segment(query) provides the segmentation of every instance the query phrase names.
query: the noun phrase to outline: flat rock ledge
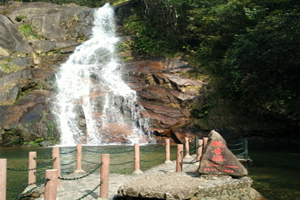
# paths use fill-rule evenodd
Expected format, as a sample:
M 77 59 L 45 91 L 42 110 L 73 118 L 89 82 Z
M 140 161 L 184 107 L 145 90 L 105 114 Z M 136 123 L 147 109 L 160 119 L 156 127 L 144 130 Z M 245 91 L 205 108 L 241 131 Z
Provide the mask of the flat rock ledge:
M 190 199 L 213 200 L 250 200 L 254 200 L 263 199 L 261 195 L 251 187 L 253 180 L 249 177 L 245 177 L 237 179 L 234 179 L 228 176 L 224 177 L 211 177 L 211 179 L 207 179 L 207 177 L 195 177 L 185 173 L 166 173 L 162 174 L 154 174 L 149 176 L 138 178 L 130 182 L 126 185 L 121 186 L 118 192 L 118 196 L 129 197 L 145 198 L 168 199 Z

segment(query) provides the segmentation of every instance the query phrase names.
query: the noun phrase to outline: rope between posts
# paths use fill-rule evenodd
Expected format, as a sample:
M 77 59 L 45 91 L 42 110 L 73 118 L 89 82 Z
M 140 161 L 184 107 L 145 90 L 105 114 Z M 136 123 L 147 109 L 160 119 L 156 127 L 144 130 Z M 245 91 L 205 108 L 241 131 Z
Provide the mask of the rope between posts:
M 30 171 L 40 169 L 50 165 L 51 164 L 57 159 L 55 158 L 51 160 L 51 161 L 40 165 L 35 168 L 27 169 L 21 169 L 11 168 L 7 168 L 7 170 L 14 171 Z
M 126 151 L 125 150 L 123 151 L 119 151 L 121 150 L 114 152 L 108 152 L 110 151 L 104 153 L 114 154 L 120 154 L 124 153 L 133 152 L 133 149 L 131 149 Z M 105 152 L 103 151 L 96 151 L 90 150 L 84 149 L 86 150 L 82 150 L 85 152 L 94 153 L 103 153 Z
M 159 150 L 163 148 L 164 147 L 166 146 L 164 145 L 163 145 L 158 148 L 153 149 L 155 150 L 145 150 L 142 148 L 140 148 L 140 151 L 143 152 L 154 152 Z
M 196 146 L 196 144 L 195 144 L 189 149 L 197 149 Z
M 109 164 L 114 166 L 115 165 L 121 165 L 131 163 L 135 162 L 133 161 L 130 161 L 122 163 L 117 163 L 111 164 Z
M 183 162 L 183 164 L 193 164 L 197 162 L 196 159 L 197 161 L 197 157 L 195 157 L 192 161 L 188 162 Z
M 52 157 L 37 157 L 32 159 L 36 160 L 41 160 L 52 159 Z
M 43 184 L 47 183 L 47 182 L 51 180 L 48 178 L 43 181 L 37 184 L 36 183 L 36 187 L 34 187 L 24 193 L 23 193 L 20 195 L 14 198 L 14 200 L 20 199 L 24 197 L 28 194 L 30 193 L 39 187 Z
M 197 149 L 196 147 L 195 149 L 195 146 L 191 147 L 191 150 L 190 148 L 189 153 L 195 153 L 198 151 L 196 150 L 204 145 L 202 144 L 203 145 L 199 145 Z M 181 153 L 185 153 L 188 151 L 184 150 L 182 151 L 181 152 Z M 175 154 L 177 153 L 172 153 Z
M 36 171 L 35 174 L 44 174 L 46 172 L 44 171 Z
M 76 160 L 70 162 L 69 163 L 61 164 L 61 166 L 66 166 L 72 164 L 76 162 Z
M 98 163 L 92 162 L 87 160 L 82 160 L 82 161 L 92 164 L 100 164 Z
M 76 152 L 77 150 L 76 149 L 68 152 L 60 152 L 60 154 L 68 154 Z
M 94 169 L 90 172 L 84 175 L 79 177 L 71 178 L 58 177 L 59 179 L 69 181 L 74 180 L 78 180 L 86 177 L 90 175 L 96 171 L 96 170 L 100 168 L 103 163 L 100 164 Z
M 139 160 L 142 162 L 153 162 L 157 160 L 158 160 L 164 156 L 165 156 L 163 153 L 162 155 L 152 160 Z
M 103 184 L 102 183 L 101 181 L 100 184 L 99 184 L 92 190 L 81 197 L 75 200 L 79 200 L 83 199 L 92 193 Z
M 236 151 L 245 150 L 245 147 L 241 147 L 243 148 L 235 149 L 229 149 L 232 151 Z

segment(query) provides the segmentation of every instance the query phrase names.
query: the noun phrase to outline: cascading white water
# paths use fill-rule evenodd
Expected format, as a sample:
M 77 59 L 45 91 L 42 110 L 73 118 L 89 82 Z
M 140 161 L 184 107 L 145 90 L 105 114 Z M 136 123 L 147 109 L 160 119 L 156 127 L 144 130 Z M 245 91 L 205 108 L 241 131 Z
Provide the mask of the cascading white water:
M 144 142 L 150 138 L 147 131 L 148 123 L 147 119 L 141 117 L 140 113 L 143 108 L 135 104 L 136 100 L 136 93 L 125 84 L 121 77 L 120 69 L 122 66 L 118 58 L 115 46 L 118 40 L 115 34 L 114 10 L 107 4 L 94 12 L 94 25 L 92 38 L 76 48 L 74 52 L 69 58 L 61 67 L 60 71 L 57 75 L 57 83 L 59 91 L 57 98 L 57 113 L 61 130 L 61 145 L 71 145 L 79 143 L 94 144 L 105 144 L 115 141 L 108 138 L 119 137 L 111 134 L 122 134 L 126 142 Z

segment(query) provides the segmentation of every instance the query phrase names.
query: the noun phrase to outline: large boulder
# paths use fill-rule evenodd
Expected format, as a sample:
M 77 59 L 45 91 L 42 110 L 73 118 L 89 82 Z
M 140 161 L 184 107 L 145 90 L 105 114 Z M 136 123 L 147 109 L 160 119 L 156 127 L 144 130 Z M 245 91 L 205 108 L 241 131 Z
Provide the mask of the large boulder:
M 54 40 L 76 38 L 84 36 L 88 38 L 91 33 L 91 29 L 93 25 L 93 9 L 85 7 L 76 6 L 75 4 L 59 5 L 50 3 L 40 2 L 34 2 L 32 3 L 26 3 L 18 4 L 14 5 L 13 11 L 9 14 L 9 18 L 17 25 L 26 24 L 30 24 L 36 33 L 41 37 L 48 40 Z M 22 20 L 20 21 L 21 16 L 23 16 Z
M 230 151 L 226 145 L 226 142 L 222 136 L 217 132 L 213 130 L 209 133 L 208 138 L 208 142 L 206 146 L 203 154 L 200 161 L 200 165 L 198 170 L 200 174 L 215 175 L 228 175 L 236 177 L 240 177 L 248 175 L 248 171 L 238 160 L 234 154 Z
M 33 50 L 26 40 L 23 36 L 14 25 L 8 18 L 0 14 L 0 58 L 1 56 L 8 57 L 13 51 L 25 53 L 27 54 L 33 51 Z

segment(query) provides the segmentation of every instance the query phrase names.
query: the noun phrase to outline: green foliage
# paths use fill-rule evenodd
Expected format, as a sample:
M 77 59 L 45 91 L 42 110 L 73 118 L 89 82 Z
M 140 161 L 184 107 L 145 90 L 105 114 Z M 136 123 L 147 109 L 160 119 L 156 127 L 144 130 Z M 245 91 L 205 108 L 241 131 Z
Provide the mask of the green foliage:
M 83 34 L 79 33 L 78 32 L 77 38 L 77 42 L 83 42 L 87 39 L 86 38 Z
M 178 51 L 186 53 L 193 57 L 193 62 L 204 63 L 211 75 L 217 78 L 217 89 L 221 90 L 222 98 L 232 102 L 236 108 L 244 111 L 246 115 L 266 120 L 272 123 L 280 122 L 299 126 L 299 64 L 300 18 L 299 5 L 296 0 L 268 0 L 264 1 L 254 0 L 185 0 L 141 0 L 139 10 L 134 17 L 126 20 L 124 27 L 126 33 L 136 35 L 136 40 L 132 47 L 139 53 L 147 55 L 162 55 Z M 205 111 L 198 114 L 200 118 L 205 116 Z
M 2 63 L 1 62 L 0 67 L 5 74 L 6 74 L 17 71 L 20 69 L 18 67 L 12 66 L 7 63 Z
M 20 33 L 24 35 L 24 37 L 29 38 L 38 38 L 38 37 L 34 32 L 31 24 L 23 24 L 19 26 L 18 27 L 18 31 L 19 29 Z
M 22 143 L 25 145 L 28 145 L 32 147 L 37 147 L 42 146 L 41 143 L 42 142 L 44 141 L 44 138 L 38 138 L 34 141 L 26 142 Z
M 260 115 L 266 114 L 276 118 L 288 119 L 296 122 L 299 117 L 299 59 L 299 36 L 300 32 L 299 28 L 299 21 L 295 20 L 300 16 L 298 11 L 294 8 L 290 9 L 284 10 L 277 9 L 271 12 L 253 28 L 248 28 L 245 34 L 236 36 L 235 41 L 232 46 L 228 49 L 222 62 L 222 73 L 225 77 L 226 84 L 224 90 L 225 95 L 229 95 L 242 106 L 252 113 L 256 113 Z
M 5 130 L 4 135 L 3 137 L 5 141 L 5 145 L 3 146 L 10 146 L 19 145 L 23 143 L 23 139 L 21 135 L 22 135 L 21 130 L 20 130 L 16 128 L 17 129 L 11 129 Z
M 147 23 L 143 21 L 139 20 L 139 18 L 135 15 L 133 15 L 125 20 L 124 25 L 124 30 L 126 35 L 135 35 L 135 39 L 134 42 L 131 42 L 130 45 L 131 48 L 136 51 L 136 53 L 143 55 L 150 55 L 154 56 L 157 55 L 161 55 L 163 52 L 159 49 L 169 49 L 162 47 L 166 45 L 166 41 L 162 40 L 160 36 L 160 31 L 149 28 Z

